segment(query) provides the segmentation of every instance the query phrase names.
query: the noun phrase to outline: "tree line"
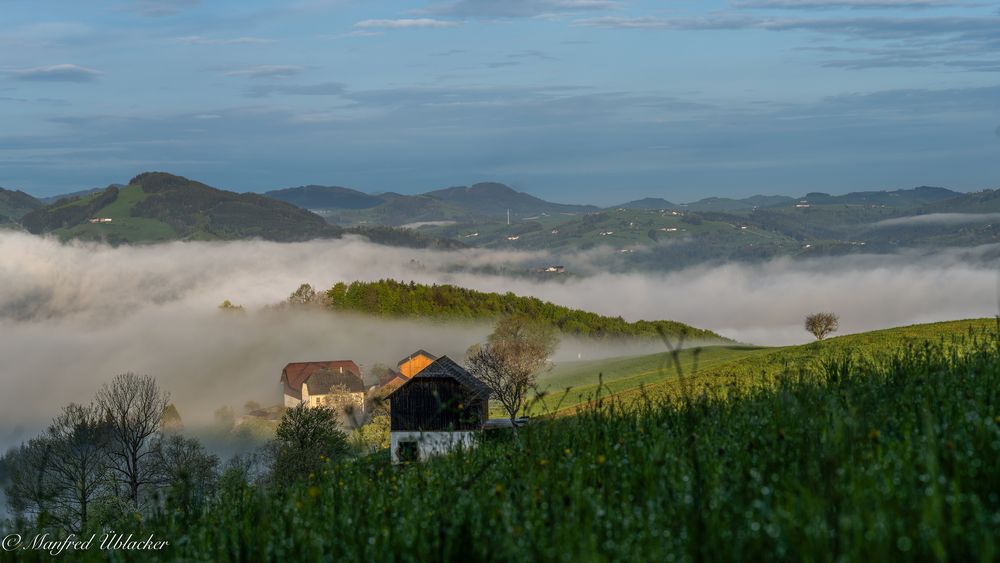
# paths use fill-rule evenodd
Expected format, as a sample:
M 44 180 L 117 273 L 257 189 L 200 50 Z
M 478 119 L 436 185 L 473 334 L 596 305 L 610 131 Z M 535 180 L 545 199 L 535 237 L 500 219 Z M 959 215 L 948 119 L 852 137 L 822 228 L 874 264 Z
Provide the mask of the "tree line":
M 250 482 L 281 488 L 321 471 L 325 463 L 346 457 L 351 452 L 347 436 L 338 428 L 336 413 L 326 407 L 286 409 L 273 439 L 257 451 L 233 457 L 224 464 L 196 439 L 179 433 L 179 417 L 168 396 L 151 376 L 125 373 L 101 387 L 90 405 L 71 404 L 63 408 L 43 433 L 8 451 L 0 460 L 0 478 L 11 514 L 18 525 L 30 525 L 39 530 L 54 530 L 78 534 L 108 526 L 126 529 L 128 522 L 159 514 L 169 514 L 176 518 L 194 518 L 209 503 L 229 489 L 246 486 Z
M 609 317 L 586 311 L 560 306 L 532 297 L 518 296 L 511 292 L 504 293 L 482 292 L 451 285 L 428 285 L 385 279 L 373 282 L 337 283 L 325 293 L 325 305 L 332 310 L 360 312 L 382 316 L 404 317 L 408 316 L 457 319 L 498 319 L 503 317 L 520 315 L 553 325 L 561 334 L 601 339 L 637 338 L 659 338 L 664 334 L 689 340 L 714 340 L 722 338 L 713 332 L 670 320 L 628 322 L 621 317 Z

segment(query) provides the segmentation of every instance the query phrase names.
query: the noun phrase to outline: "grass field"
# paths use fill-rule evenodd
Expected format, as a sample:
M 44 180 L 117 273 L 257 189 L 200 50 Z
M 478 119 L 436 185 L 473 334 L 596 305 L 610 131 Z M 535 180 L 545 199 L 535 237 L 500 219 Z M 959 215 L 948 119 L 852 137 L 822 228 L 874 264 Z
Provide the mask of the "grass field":
M 602 395 L 633 399 L 643 395 L 673 394 L 681 390 L 677 364 L 687 383 L 700 388 L 707 385 L 734 384 L 771 380 L 776 374 L 813 370 L 829 359 L 852 354 L 863 355 L 885 350 L 898 350 L 921 343 L 949 340 L 996 327 L 996 319 L 971 319 L 909 326 L 831 338 L 805 345 L 767 348 L 731 346 L 710 346 L 680 350 L 676 357 L 669 352 L 648 355 L 559 364 L 539 377 L 539 388 L 547 393 L 542 399 L 533 404 L 531 414 L 538 415 L 558 410 L 568 412 L 592 399 L 600 386 Z
M 131 207 L 150 196 L 137 185 L 131 185 L 120 189 L 117 199 L 99 211 L 100 216 L 113 219 L 112 223 L 83 224 L 54 231 L 61 238 L 101 239 L 113 236 L 120 240 L 139 240 L 152 242 L 176 239 L 177 233 L 168 225 L 155 219 L 131 216 Z M 93 194 L 70 202 L 65 205 L 81 205 L 100 194 Z
M 479 447 L 416 464 L 391 467 L 384 455 L 327 462 L 324 470 L 289 483 L 254 482 L 236 468 L 223 473 L 217 492 L 193 507 L 168 496 L 161 510 L 147 516 L 127 515 L 110 527 L 172 542 L 166 551 L 112 554 L 132 560 L 236 561 L 776 561 L 995 561 L 1000 555 L 1000 362 L 1000 337 L 994 320 L 973 320 L 908 327 L 838 338 L 815 345 L 756 350 L 722 349 L 705 351 L 694 374 L 694 351 L 684 352 L 685 380 L 703 379 L 680 394 L 670 389 L 683 379 L 665 369 L 660 379 L 651 378 L 642 393 L 633 385 L 574 409 L 573 416 L 542 417 L 515 434 L 485 436 Z M 657 356 L 603 361 L 611 385 L 660 373 Z M 569 365 L 546 376 L 555 382 L 569 383 L 590 373 L 585 365 Z M 66 556 L 98 561 L 106 555 L 95 550 Z M 27 552 L 0 558 L 46 559 L 45 553 Z

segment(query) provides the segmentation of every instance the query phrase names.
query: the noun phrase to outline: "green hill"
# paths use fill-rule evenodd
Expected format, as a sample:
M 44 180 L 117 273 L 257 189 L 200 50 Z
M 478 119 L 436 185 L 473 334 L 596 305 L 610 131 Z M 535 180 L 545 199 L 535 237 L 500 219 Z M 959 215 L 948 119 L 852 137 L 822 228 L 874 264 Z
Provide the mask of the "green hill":
M 590 312 L 560 306 L 532 297 L 518 296 L 509 292 L 505 294 L 482 292 L 450 285 L 427 285 L 386 280 L 373 282 L 338 283 L 326 292 L 327 305 L 331 310 L 357 312 L 388 317 L 412 317 L 471 320 L 492 319 L 507 315 L 520 314 L 555 325 L 563 334 L 603 339 L 638 338 L 659 338 L 661 333 L 691 341 L 727 341 L 716 333 L 673 321 L 646 321 L 628 322 L 620 317 L 609 317 Z
M 926 342 L 954 342 L 988 331 L 996 331 L 996 319 L 971 319 L 908 326 L 842 336 L 803 345 L 778 347 L 710 346 L 683 349 L 677 356 L 684 382 L 694 390 L 730 385 L 739 387 L 771 381 L 780 374 L 818 371 L 832 359 L 854 356 L 866 357 L 920 347 Z M 675 359 L 670 352 L 579 362 L 562 362 L 539 378 L 540 387 L 550 394 L 536 406 L 536 413 L 557 408 L 572 412 L 576 406 L 587 403 L 597 396 L 599 386 L 601 396 L 633 401 L 651 397 L 675 396 L 682 391 L 682 378 L 678 374 Z
M 137 537 L 173 538 L 165 555 L 136 550 L 134 559 L 221 560 L 283 560 L 670 561 L 995 561 L 1000 550 L 1000 445 L 1000 365 L 996 332 L 906 348 L 883 349 L 879 355 L 851 360 L 819 354 L 813 368 L 801 372 L 791 366 L 772 384 L 750 382 L 736 390 L 720 377 L 712 391 L 675 401 L 654 397 L 628 403 L 604 398 L 567 417 L 536 417 L 514 435 L 492 430 L 475 446 L 417 463 L 390 466 L 387 453 L 330 461 L 321 471 L 262 487 L 248 469 L 228 468 L 216 493 L 196 508 L 182 495 L 166 495 L 164 508 L 132 523 Z M 961 337 L 965 329 L 956 325 L 944 338 Z
M 305 209 L 316 210 L 351 209 L 365 209 L 377 206 L 385 202 L 382 198 L 348 188 L 333 186 L 308 185 L 292 188 L 270 191 L 263 194 L 267 197 L 284 201 Z
M 16 223 L 22 216 L 45 205 L 43 203 L 28 194 L 18 190 L 9 190 L 0 188 L 0 225 L 10 225 Z
M 584 213 L 598 210 L 596 206 L 552 203 L 523 192 L 517 191 L 503 184 L 492 182 L 485 182 L 467 186 L 453 187 L 429 192 L 424 195 L 455 205 L 473 214 L 490 217 L 505 217 L 509 209 L 511 214 L 519 216 L 530 216 L 545 213 Z
M 340 235 L 341 229 L 330 225 L 319 216 L 289 204 L 254 194 L 239 194 L 213 188 L 202 183 L 166 173 L 152 172 L 138 175 L 122 188 L 113 186 L 103 191 L 70 200 L 64 200 L 29 213 L 22 218 L 23 225 L 32 233 L 53 233 L 64 239 L 75 238 L 107 241 L 113 243 L 135 243 L 171 240 L 230 240 L 256 237 L 278 241 L 297 241 Z M 111 221 L 94 222 L 102 219 Z

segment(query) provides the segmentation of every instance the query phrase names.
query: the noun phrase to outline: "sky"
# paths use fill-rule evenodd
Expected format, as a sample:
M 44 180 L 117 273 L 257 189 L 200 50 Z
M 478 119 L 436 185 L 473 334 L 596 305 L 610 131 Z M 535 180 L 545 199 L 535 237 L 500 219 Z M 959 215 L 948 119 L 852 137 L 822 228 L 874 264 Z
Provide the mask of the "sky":
M 45 196 L 122 182 L 145 170 L 168 171 L 236 192 L 261 191 L 308 184 L 339 185 L 371 192 L 411 193 L 494 180 L 554 201 L 608 205 L 647 196 L 684 202 L 706 197 L 893 189 L 932 184 L 965 191 L 1000 187 L 1000 2 L 941 0 L 741 0 L 719 1 L 565 0 L 297 1 L 215 0 L 0 0 L 0 186 Z

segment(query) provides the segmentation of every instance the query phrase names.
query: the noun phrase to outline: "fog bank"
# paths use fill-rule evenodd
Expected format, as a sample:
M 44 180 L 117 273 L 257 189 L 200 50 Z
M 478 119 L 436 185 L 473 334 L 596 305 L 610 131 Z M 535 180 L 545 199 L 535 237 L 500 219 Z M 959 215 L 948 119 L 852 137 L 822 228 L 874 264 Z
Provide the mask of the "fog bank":
M 172 393 L 184 419 L 204 418 L 221 405 L 241 406 L 247 399 L 273 403 L 279 402 L 278 375 L 287 362 L 349 358 L 369 368 L 375 361 L 390 364 L 417 348 L 460 357 L 468 345 L 485 337 L 490 326 L 380 320 L 328 313 L 259 312 L 260 307 L 280 301 L 304 281 L 322 290 L 339 281 L 394 279 L 427 283 L 450 283 L 486 291 L 510 291 L 630 320 L 674 319 L 742 341 L 760 344 L 794 344 L 810 340 L 801 322 L 807 313 L 828 309 L 841 315 L 841 334 L 920 322 L 988 316 L 996 313 L 997 275 L 975 258 L 995 249 L 886 256 L 854 256 L 801 261 L 782 259 L 757 265 L 729 264 L 697 267 L 671 273 L 602 273 L 595 250 L 572 256 L 478 250 L 447 252 L 381 247 L 356 238 L 288 244 L 262 242 L 184 243 L 115 248 L 99 244 L 67 243 L 13 232 L 0 234 L 0 379 L 0 445 L 10 443 L 28 429 L 53 417 L 64 403 L 90 401 L 100 384 L 125 370 L 153 375 Z M 527 270 L 555 259 L 583 275 L 548 280 L 469 273 L 482 267 L 506 264 L 508 270 Z M 556 359 L 588 358 L 655 350 L 655 345 L 629 350 L 565 341 Z M 246 314 L 218 312 L 217 307 L 225 298 L 249 308 Z

